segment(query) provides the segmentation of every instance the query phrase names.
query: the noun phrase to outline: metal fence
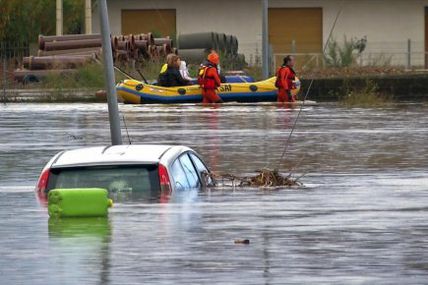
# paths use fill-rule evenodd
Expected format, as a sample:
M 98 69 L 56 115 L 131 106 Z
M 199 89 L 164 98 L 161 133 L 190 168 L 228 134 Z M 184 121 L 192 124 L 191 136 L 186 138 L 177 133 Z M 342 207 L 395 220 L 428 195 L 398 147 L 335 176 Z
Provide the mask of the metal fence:
M 14 84 L 13 75 L 14 70 L 22 65 L 22 60 L 24 56 L 29 56 L 30 52 L 30 45 L 27 43 L 16 43 L 0 42 L 0 67 L 1 65 L 0 74 L 1 78 L 0 82 L 0 86 L 4 89 L 9 88 Z
M 428 53 L 424 52 L 399 53 L 397 52 L 367 52 L 355 57 L 355 63 L 359 66 L 397 66 L 409 69 L 428 69 Z M 282 64 L 283 58 L 287 55 L 291 55 L 297 58 L 298 64 L 300 66 L 304 66 L 308 68 L 323 68 L 329 66 L 322 53 L 275 53 L 271 58 L 271 63 L 272 69 Z
M 408 39 L 400 41 L 372 41 L 368 38 L 364 51 L 360 54 L 354 53 L 354 64 L 361 66 L 398 66 L 410 69 L 428 69 L 428 54 L 425 49 L 425 42 Z M 299 44 L 297 41 L 291 41 L 289 45 L 283 50 L 278 50 L 273 47 L 270 56 L 271 65 L 273 70 L 282 63 L 283 57 L 290 54 L 297 57 L 299 66 L 322 68 L 327 66 L 327 64 L 321 50 L 317 52 L 308 52 L 308 45 Z M 239 50 L 246 55 L 246 61 L 251 65 L 257 66 L 261 65 L 261 46 L 260 42 L 250 41 L 252 42 L 239 42 Z M 343 41 L 337 40 L 338 46 L 343 46 Z
M 404 67 L 408 69 L 428 69 L 428 54 L 425 50 L 425 43 L 420 41 L 413 41 L 409 39 L 408 41 L 392 42 L 377 42 L 367 43 L 366 49 L 361 54 L 354 54 L 354 64 L 361 66 L 397 66 Z M 298 52 L 298 47 L 294 42 L 293 44 L 295 52 L 289 53 L 281 52 L 271 53 L 271 64 L 272 68 L 275 68 L 281 64 L 283 58 L 287 55 L 292 55 L 296 57 L 300 66 L 304 65 L 306 67 L 322 68 L 328 66 L 326 59 L 322 52 L 312 53 Z
M 0 42 L 0 57 L 2 58 L 19 59 L 25 56 L 28 56 L 30 52 L 30 46 L 29 44 L 24 42 L 23 44 L 22 42 L 16 43 L 4 42 Z

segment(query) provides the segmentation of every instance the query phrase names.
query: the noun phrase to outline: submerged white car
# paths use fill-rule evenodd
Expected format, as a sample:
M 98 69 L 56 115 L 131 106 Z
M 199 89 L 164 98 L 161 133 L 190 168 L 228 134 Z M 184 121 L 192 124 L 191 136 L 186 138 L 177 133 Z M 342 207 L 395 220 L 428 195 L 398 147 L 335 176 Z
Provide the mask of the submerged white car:
M 46 202 L 47 193 L 52 189 L 59 188 L 104 188 L 113 193 L 121 192 L 144 193 L 161 196 L 170 194 L 174 191 L 180 191 L 188 189 L 196 189 L 213 184 L 209 174 L 209 170 L 198 154 L 193 150 L 184 146 L 158 145 L 115 145 L 117 146 L 92 147 L 63 151 L 55 155 L 46 165 L 42 171 L 36 189 L 40 202 Z

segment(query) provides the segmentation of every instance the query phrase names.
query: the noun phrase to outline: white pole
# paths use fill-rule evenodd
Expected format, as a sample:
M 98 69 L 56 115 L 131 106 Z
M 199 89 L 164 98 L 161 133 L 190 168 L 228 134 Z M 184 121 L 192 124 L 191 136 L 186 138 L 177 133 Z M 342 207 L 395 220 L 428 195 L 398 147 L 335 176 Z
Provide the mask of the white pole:
M 91 0 L 85 0 L 85 33 L 87 34 L 91 34 L 92 32 L 92 11 Z
M 106 0 L 99 0 L 100 18 L 100 24 L 102 40 L 102 47 L 104 62 L 104 66 L 106 85 L 107 97 L 109 116 L 111 139 L 112 145 L 118 145 L 122 144 L 122 139 L 120 125 L 120 120 L 117 100 L 117 96 L 115 86 L 115 81 L 113 61 L 112 50 L 110 36 L 110 29 L 108 15 L 107 5 Z
M 268 0 L 262 0 L 262 74 L 265 79 L 269 76 L 269 54 L 268 23 Z
M 7 62 L 6 55 L 4 55 L 3 58 L 3 103 L 6 104 L 7 98 L 6 92 L 7 86 Z
M 411 69 L 411 39 L 408 39 L 407 44 L 407 69 Z
M 293 39 L 291 42 L 291 53 L 294 54 L 296 53 L 296 41 Z
M 62 0 L 56 0 L 56 35 L 62 35 L 63 33 L 63 5 Z

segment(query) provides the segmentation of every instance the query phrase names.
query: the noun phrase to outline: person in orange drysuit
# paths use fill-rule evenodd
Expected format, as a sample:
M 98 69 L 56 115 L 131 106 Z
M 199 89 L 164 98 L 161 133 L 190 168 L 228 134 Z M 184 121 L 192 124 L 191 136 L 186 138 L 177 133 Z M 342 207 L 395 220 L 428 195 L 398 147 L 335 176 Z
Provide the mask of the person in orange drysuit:
M 278 89 L 278 93 L 277 100 L 279 102 L 295 102 L 296 98 L 291 94 L 291 90 L 295 88 L 293 81 L 295 80 L 295 73 L 293 69 L 294 63 L 295 65 L 295 60 L 293 56 L 286 56 L 284 59 L 283 65 L 279 68 L 276 75 L 277 79 L 276 80 L 275 85 Z
M 223 101 L 216 92 L 218 87 L 221 85 L 221 80 L 218 71 L 217 66 L 219 63 L 219 55 L 215 52 L 211 52 L 208 56 L 207 61 L 200 69 L 198 78 L 198 82 L 202 90 L 203 103 L 222 103 Z

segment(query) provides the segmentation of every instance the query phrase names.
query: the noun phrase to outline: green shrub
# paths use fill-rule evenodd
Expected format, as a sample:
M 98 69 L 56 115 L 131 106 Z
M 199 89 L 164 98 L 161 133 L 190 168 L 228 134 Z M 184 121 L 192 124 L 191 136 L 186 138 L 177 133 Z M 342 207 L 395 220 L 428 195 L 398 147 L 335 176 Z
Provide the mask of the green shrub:
M 162 67 L 166 62 L 166 60 L 164 59 L 154 59 L 146 61 L 145 61 L 140 64 L 138 68 L 145 78 L 150 81 L 151 80 L 157 80 L 159 76 L 160 71 Z M 138 73 L 138 76 L 134 78 L 140 81 L 141 77 Z M 132 70 L 133 74 L 135 74 L 134 70 L 133 72 Z
M 355 63 L 356 58 L 364 51 L 367 42 L 366 37 L 358 40 L 354 38 L 349 40 L 344 36 L 344 41 L 342 45 L 341 45 L 334 39 L 328 43 L 326 52 L 324 58 L 326 65 L 330 67 L 346 67 L 350 66 Z
M 365 108 L 370 107 L 383 107 L 388 104 L 392 103 L 392 98 L 389 96 L 380 93 L 377 84 L 373 81 L 367 79 L 363 85 L 358 87 L 354 86 L 350 86 L 347 81 L 345 81 L 342 90 L 340 95 L 339 93 L 339 104 L 346 107 L 361 107 Z

